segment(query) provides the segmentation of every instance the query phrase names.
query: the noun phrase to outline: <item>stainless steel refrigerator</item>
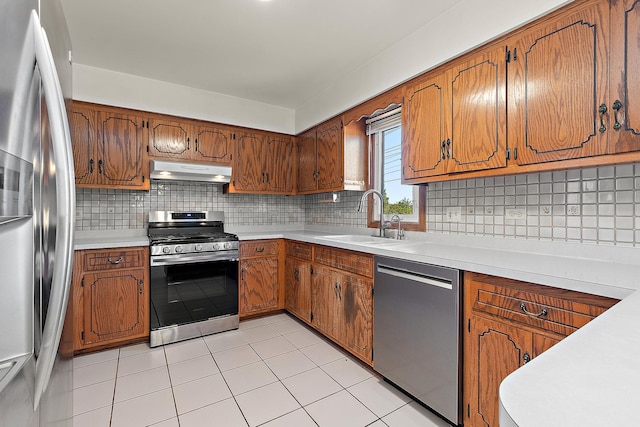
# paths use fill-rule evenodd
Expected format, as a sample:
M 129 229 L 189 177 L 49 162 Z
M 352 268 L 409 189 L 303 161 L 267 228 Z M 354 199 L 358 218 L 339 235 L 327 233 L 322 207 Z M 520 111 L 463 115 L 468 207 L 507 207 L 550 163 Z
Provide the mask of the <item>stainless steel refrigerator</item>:
M 73 352 L 69 328 L 71 313 L 67 311 L 72 267 L 75 196 L 73 164 L 66 110 L 69 105 L 71 88 L 70 40 L 59 0 L 0 0 L 0 427 L 72 426 Z

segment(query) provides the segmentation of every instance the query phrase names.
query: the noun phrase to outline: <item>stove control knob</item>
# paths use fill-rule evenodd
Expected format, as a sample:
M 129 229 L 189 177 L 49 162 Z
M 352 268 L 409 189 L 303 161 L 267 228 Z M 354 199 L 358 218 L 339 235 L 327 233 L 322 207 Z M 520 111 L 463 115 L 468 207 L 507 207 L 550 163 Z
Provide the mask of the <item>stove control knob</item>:
M 174 249 L 176 253 L 181 253 L 183 250 L 182 246 L 178 245 L 174 247 L 176 248 Z
M 201 244 L 196 244 L 195 247 L 195 251 L 202 251 L 203 247 Z
M 221 244 L 219 243 L 214 243 L 212 246 L 214 250 L 220 250 L 221 248 Z
M 162 249 L 163 253 L 167 254 L 171 253 L 171 248 L 169 247 L 163 247 Z
M 229 242 L 228 242 L 224 244 L 225 249 L 230 249 L 232 248 L 232 244 Z

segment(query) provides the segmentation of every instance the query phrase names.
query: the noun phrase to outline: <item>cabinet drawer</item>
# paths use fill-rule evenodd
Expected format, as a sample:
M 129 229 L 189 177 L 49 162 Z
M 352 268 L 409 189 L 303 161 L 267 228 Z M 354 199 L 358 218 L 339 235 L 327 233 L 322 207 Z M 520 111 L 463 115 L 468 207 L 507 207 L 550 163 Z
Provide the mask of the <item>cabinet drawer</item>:
M 240 249 L 240 257 L 246 258 L 244 257 L 269 256 L 278 255 L 278 244 L 277 240 L 263 240 L 259 241 L 240 242 L 239 251 Z
M 84 271 L 92 271 L 116 269 L 143 267 L 146 263 L 145 254 L 144 250 L 119 249 L 98 251 L 84 251 Z
M 467 296 L 471 299 L 472 310 L 477 313 L 483 313 L 531 326 L 543 330 L 567 336 L 605 311 L 618 301 L 614 299 L 512 280 L 481 275 L 469 274 L 471 295 Z
M 304 260 L 312 260 L 312 248 L 311 244 L 304 243 L 292 241 L 287 241 L 285 247 L 286 255 L 298 258 Z
M 322 246 L 315 246 L 314 262 L 322 264 L 348 272 L 368 277 L 373 277 L 373 256 L 356 252 L 338 249 Z

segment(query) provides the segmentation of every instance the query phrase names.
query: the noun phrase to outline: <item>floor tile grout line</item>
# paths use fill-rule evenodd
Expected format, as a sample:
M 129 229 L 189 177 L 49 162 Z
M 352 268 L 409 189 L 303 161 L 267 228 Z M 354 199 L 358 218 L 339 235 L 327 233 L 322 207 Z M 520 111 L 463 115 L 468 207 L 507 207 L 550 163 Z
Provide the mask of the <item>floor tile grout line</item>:
M 178 425 L 178 427 L 180 427 L 180 420 L 175 395 L 174 388 L 171 376 L 171 372 L 169 368 L 169 365 L 165 347 L 165 345 L 163 345 L 163 351 L 165 358 L 165 365 L 169 379 L 169 382 L 173 401 L 174 405 L 174 408 Z
M 237 400 L 228 383 L 227 380 L 222 373 L 222 370 L 221 370 L 219 365 L 212 353 L 212 354 L 211 354 L 215 364 L 218 369 L 223 380 L 228 389 L 231 394 L 231 398 L 233 399 L 236 405 L 247 425 L 249 427 L 249 423 Z

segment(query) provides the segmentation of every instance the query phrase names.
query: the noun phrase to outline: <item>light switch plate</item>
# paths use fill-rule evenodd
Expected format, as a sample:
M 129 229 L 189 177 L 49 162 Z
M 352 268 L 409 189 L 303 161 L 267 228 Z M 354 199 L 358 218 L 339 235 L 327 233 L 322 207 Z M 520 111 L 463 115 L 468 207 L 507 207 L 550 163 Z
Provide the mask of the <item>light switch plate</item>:
M 524 208 L 509 208 L 505 209 L 505 218 L 509 220 L 520 220 L 525 219 L 526 214 Z

